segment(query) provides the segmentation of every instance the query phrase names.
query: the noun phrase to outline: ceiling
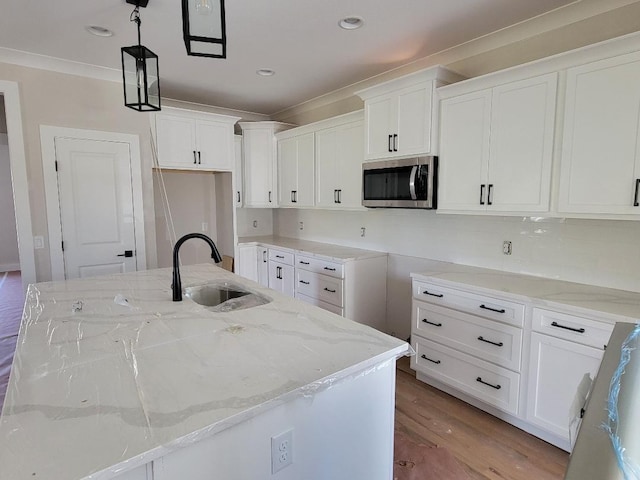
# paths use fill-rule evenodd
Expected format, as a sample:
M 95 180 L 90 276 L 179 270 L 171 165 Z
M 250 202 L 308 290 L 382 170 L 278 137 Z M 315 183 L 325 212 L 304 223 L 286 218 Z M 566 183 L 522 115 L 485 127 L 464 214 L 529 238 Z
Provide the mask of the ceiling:
M 164 97 L 266 114 L 271 114 L 432 54 L 577 1 L 575 0 L 226 0 L 227 42 L 227 59 L 188 57 L 182 38 L 181 2 L 177 0 L 150 0 L 147 8 L 141 10 L 143 44 L 159 56 L 161 92 Z M 133 7 L 122 0 L 2 0 L 0 20 L 0 47 L 120 70 L 120 47 L 137 44 L 136 25 L 128 20 Z M 348 16 L 361 16 L 365 23 L 361 29 L 347 31 L 338 27 L 339 20 Z M 112 29 L 114 36 L 107 38 L 90 35 L 84 28 L 90 24 Z M 274 69 L 276 74 L 270 77 L 257 76 L 256 71 L 261 68 Z

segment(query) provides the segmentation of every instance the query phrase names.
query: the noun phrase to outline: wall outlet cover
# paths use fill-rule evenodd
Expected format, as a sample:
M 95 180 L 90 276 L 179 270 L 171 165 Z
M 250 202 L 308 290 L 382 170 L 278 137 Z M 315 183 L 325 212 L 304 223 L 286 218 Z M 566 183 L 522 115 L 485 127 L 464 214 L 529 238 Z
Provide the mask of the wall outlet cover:
M 272 474 L 276 473 L 287 466 L 293 463 L 293 428 L 276 436 L 271 437 L 271 442 Z

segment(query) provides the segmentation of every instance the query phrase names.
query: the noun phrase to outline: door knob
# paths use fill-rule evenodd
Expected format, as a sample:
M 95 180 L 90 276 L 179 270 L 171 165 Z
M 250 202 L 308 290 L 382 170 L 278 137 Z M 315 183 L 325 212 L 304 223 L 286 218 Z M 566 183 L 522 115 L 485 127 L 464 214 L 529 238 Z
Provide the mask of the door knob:
M 126 251 L 122 254 L 119 254 L 116 256 L 121 257 L 133 257 L 133 251 L 131 250 L 124 250 Z

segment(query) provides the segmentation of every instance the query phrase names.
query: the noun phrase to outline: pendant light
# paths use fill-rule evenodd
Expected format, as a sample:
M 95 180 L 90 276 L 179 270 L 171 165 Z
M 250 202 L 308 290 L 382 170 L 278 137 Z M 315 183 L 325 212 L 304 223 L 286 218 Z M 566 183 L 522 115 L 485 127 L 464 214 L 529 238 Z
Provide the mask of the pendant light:
M 183 33 L 185 45 L 188 55 L 218 58 L 226 58 L 226 29 L 224 0 L 182 0 Z
M 124 102 L 126 106 L 137 111 L 160 111 L 160 94 L 158 64 L 158 56 L 147 48 L 141 45 L 140 22 L 139 8 L 147 6 L 149 0 L 126 0 L 127 3 L 136 5 L 130 17 L 130 21 L 137 23 L 138 44 L 133 46 L 121 48 L 124 91 Z

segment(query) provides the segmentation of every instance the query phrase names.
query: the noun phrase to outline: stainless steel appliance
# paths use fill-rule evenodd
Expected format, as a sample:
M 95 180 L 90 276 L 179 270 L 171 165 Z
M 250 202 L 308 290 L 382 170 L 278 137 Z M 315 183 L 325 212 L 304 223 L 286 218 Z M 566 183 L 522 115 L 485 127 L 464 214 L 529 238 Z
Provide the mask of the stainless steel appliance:
M 435 209 L 437 201 L 437 157 L 432 156 L 410 158 L 363 163 L 363 187 L 362 202 L 363 206 L 377 208 L 383 207 Z

